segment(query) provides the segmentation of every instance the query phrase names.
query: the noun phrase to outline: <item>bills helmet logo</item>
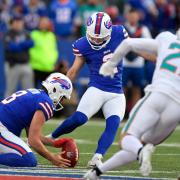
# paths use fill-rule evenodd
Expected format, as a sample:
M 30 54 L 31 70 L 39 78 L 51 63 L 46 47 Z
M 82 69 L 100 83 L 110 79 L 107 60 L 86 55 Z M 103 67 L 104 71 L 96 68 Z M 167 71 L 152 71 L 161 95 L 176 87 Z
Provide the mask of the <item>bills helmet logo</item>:
M 105 27 L 108 29 L 110 29 L 112 26 L 112 21 L 107 21 L 105 22 L 104 23 Z
M 93 24 L 93 20 L 92 17 L 89 17 L 87 20 L 87 26 L 91 26 L 89 25 Z
M 71 88 L 71 86 L 68 82 L 68 81 L 64 79 L 60 79 L 59 77 L 54 77 L 53 79 L 55 80 L 51 82 L 56 82 L 60 83 L 60 84 L 62 88 L 67 90 Z

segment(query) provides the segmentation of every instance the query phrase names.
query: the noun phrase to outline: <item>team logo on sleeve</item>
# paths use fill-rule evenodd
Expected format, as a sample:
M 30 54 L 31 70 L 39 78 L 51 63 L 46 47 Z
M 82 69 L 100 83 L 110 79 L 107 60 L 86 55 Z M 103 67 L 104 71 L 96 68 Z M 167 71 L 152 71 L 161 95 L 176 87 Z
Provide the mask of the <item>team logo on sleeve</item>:
M 51 82 L 56 82 L 60 83 L 60 84 L 62 88 L 67 90 L 71 88 L 71 86 L 68 82 L 67 80 L 58 78 L 59 77 L 54 77 L 53 79 L 55 80 Z

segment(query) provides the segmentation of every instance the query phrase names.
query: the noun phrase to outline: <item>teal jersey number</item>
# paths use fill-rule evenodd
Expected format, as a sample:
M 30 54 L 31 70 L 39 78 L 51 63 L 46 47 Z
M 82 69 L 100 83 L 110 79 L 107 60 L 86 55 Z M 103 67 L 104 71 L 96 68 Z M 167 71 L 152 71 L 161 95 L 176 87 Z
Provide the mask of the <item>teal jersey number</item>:
M 163 61 L 160 68 L 163 69 L 165 69 L 172 72 L 176 72 L 177 67 L 171 64 L 169 64 L 170 61 L 177 58 L 180 58 L 180 51 L 177 52 L 172 54 L 169 54 Z M 180 44 L 176 43 L 172 43 L 171 45 L 170 43 L 169 49 L 176 49 L 180 50 Z

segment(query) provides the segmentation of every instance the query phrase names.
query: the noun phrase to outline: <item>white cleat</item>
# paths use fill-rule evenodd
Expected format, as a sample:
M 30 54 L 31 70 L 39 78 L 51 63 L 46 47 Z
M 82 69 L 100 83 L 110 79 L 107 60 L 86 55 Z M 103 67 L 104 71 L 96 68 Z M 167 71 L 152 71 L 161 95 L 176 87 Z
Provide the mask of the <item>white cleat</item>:
M 141 165 L 140 168 L 140 173 L 144 176 L 149 176 L 150 172 L 151 174 L 152 169 L 151 160 L 152 154 L 155 150 L 155 148 L 153 144 L 146 144 L 142 149 L 139 155 L 139 160 Z
M 92 169 L 88 171 L 83 177 L 83 179 L 88 180 L 99 180 L 99 176 L 97 176 L 96 171 L 97 170 Z
M 89 161 L 87 166 L 91 168 L 96 167 L 94 166 L 100 167 L 98 166 L 102 165 L 102 159 L 101 161 L 102 157 L 94 157 Z

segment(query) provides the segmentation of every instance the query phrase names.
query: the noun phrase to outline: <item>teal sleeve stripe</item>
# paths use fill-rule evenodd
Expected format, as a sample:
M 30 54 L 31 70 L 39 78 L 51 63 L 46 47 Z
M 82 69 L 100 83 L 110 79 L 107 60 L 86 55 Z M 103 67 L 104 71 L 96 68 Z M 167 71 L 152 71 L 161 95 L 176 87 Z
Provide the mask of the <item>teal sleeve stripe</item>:
M 126 131 L 130 128 L 129 127 L 133 121 L 135 116 L 136 116 L 137 113 L 144 103 L 148 98 L 149 97 L 151 93 L 148 93 L 144 98 L 140 104 L 138 105 L 134 111 L 134 112 L 131 116 L 130 118 L 129 116 L 129 119 L 125 125 L 123 129 L 123 133 L 126 132 L 128 132 Z

